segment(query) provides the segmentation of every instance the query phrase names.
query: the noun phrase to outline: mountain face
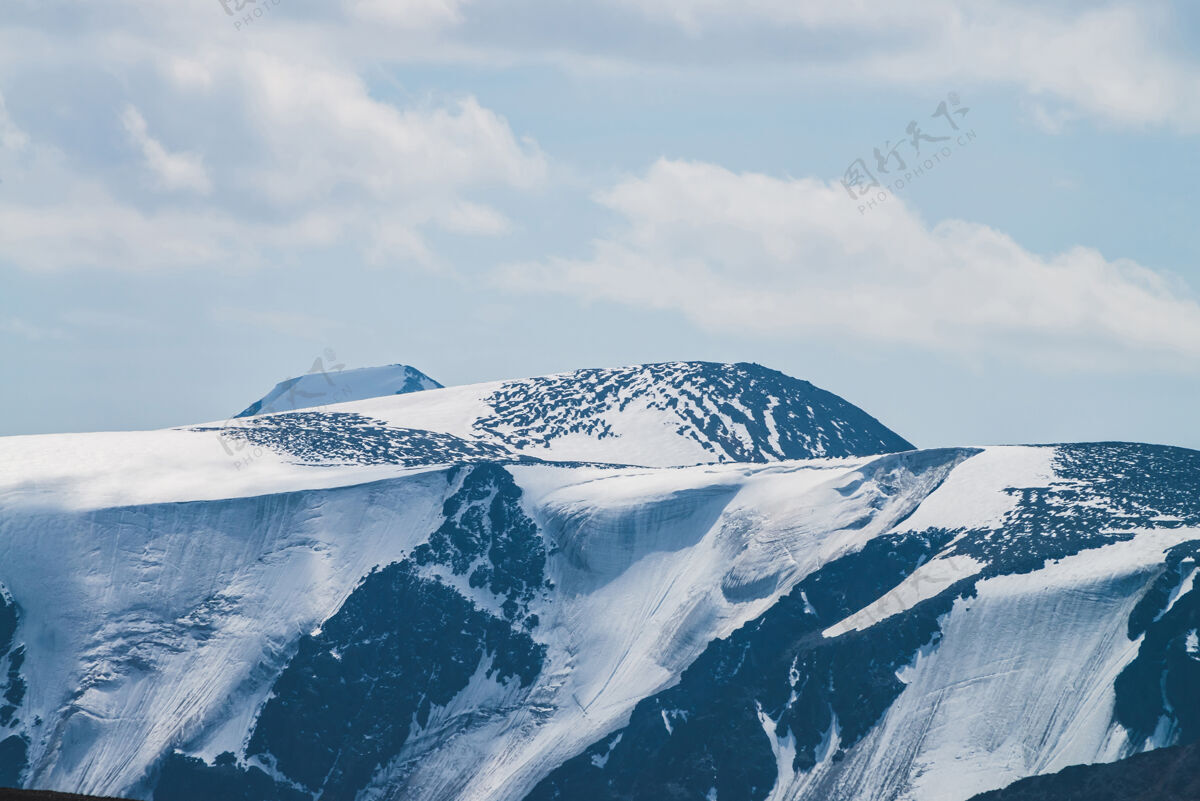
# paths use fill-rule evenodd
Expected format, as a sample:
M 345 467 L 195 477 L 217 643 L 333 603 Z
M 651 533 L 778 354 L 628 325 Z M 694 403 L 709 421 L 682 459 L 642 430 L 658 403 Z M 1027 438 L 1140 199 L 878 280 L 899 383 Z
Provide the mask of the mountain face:
M 909 519 L 804 578 L 765 614 L 713 646 L 684 672 L 678 684 L 637 704 L 626 726 L 550 772 L 529 798 L 648 798 L 681 792 L 688 797 L 898 799 L 964 798 L 1021 776 L 1119 756 L 1192 736 L 1199 662 L 1195 642 L 1200 594 L 1193 591 L 1200 519 L 1200 453 L 1145 446 L 1106 444 L 1011 451 L 989 449 L 961 464 Z M 988 508 L 986 498 L 966 493 L 1004 474 L 1020 480 L 993 484 L 993 492 L 1008 496 L 1011 506 L 989 520 L 954 520 L 958 512 Z
M 916 450 L 863 412 L 822 390 L 758 366 L 673 363 L 442 389 L 159 432 L 5 438 L 0 449 L 0 784 L 164 801 L 231 799 L 290 801 L 628 799 L 963 801 L 1022 779 L 1200 740 L 1200 452 L 1126 443 Z
M 280 382 L 268 393 L 234 417 L 241 418 L 297 410 L 384 396 L 410 393 L 440 388 L 440 384 L 415 368 L 400 364 L 369 368 L 339 369 L 340 365 L 325 366 L 323 360 L 318 359 L 309 373 Z

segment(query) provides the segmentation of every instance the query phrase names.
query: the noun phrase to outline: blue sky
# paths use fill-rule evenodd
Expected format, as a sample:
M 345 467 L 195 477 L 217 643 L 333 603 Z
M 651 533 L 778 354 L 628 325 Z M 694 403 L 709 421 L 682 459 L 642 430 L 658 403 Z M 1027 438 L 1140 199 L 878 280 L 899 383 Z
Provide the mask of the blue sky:
M 1200 446 L 1195 399 L 1200 396 L 1200 243 L 1193 227 L 1200 103 L 1196 11 L 1173 3 L 855 2 L 688 0 L 400 0 L 258 0 L 230 17 L 219 1 L 10 3 L 0 34 L 0 316 L 9 390 L 0 397 L 0 434 L 145 428 L 224 418 L 331 348 L 348 367 L 404 361 L 449 384 L 674 358 L 758 361 L 841 393 L 920 445 L 1118 439 Z M 849 164 L 889 142 L 914 161 L 906 127 L 915 119 L 928 135 L 951 133 L 934 109 L 955 92 L 960 122 L 976 136 L 922 176 L 863 214 L 840 183 Z

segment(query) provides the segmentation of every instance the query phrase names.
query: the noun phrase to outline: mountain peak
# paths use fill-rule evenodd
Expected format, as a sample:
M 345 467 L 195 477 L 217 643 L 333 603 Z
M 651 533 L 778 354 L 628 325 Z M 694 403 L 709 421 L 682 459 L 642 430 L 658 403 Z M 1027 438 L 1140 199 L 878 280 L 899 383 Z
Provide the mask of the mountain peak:
M 390 395 L 404 394 L 439 388 L 443 386 L 414 367 L 400 364 L 350 369 L 327 369 L 319 362 L 305 375 L 280 381 L 272 390 L 238 414 L 237 418 L 291 411 Z
M 390 462 L 394 453 L 429 453 L 433 459 L 453 440 L 455 452 L 473 452 L 482 446 L 488 453 L 563 462 L 585 462 L 650 466 L 678 466 L 725 462 L 766 462 L 803 459 L 859 457 L 914 449 L 910 443 L 862 410 L 813 384 L 752 363 L 668 362 L 613 368 L 591 368 L 544 376 L 459 386 L 403 395 L 365 399 L 333 414 L 317 410 L 276 416 L 262 422 L 253 433 L 234 426 L 232 436 L 249 436 L 299 457 L 327 449 L 331 436 L 341 442 L 338 459 L 364 463 Z M 299 448 L 302 442 L 326 443 L 320 446 Z
M 717 463 L 860 457 L 915 449 L 913 445 L 861 409 L 811 383 L 756 364 L 692 361 L 641 364 L 614 368 L 592 368 L 535 377 L 445 388 L 405 365 L 314 374 L 283 382 L 238 417 L 271 417 L 228 428 L 228 436 L 248 438 L 301 460 L 333 458 L 331 438 L 340 442 L 336 459 L 348 462 L 421 464 L 445 461 L 449 452 L 566 462 L 589 462 L 657 467 Z M 334 412 L 313 407 L 357 401 Z
M 487 400 L 493 413 L 476 421 L 475 430 L 501 436 L 518 449 L 551 448 L 556 440 L 584 433 L 602 439 L 628 434 L 631 439 L 645 438 L 647 417 L 657 418 L 655 428 L 668 428 L 673 436 L 692 441 L 714 461 L 764 462 L 785 459 L 858 456 L 914 449 L 912 444 L 857 407 L 811 383 L 756 364 L 692 361 L 653 363 L 616 368 L 594 368 L 504 383 Z

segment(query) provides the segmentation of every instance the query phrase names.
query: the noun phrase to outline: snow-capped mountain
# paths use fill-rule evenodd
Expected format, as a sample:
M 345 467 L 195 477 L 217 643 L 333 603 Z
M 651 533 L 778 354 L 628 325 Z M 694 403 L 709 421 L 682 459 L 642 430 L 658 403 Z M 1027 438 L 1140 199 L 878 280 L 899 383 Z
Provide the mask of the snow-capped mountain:
M 157 432 L 16 437 L 0 441 L 0 783 L 167 801 L 222 798 L 311 800 L 772 799 L 960 801 L 1030 776 L 1200 738 L 1200 587 L 1200 452 L 1121 443 L 917 450 L 856 407 L 808 384 L 753 365 L 675 363 L 440 389 Z
M 364 426 L 447 435 L 460 445 L 540 459 L 663 466 L 732 461 L 755 462 L 818 457 L 839 457 L 910 450 L 913 446 L 860 409 L 812 384 L 757 365 L 678 362 L 609 369 L 589 369 L 556 375 L 440 389 L 324 408 L 325 414 L 261 419 L 227 427 L 228 435 L 256 443 L 279 440 L 315 442 L 312 458 L 330 458 L 329 440 L 362 443 Z M 337 458 L 396 461 L 393 455 L 377 457 L 355 444 L 357 457 L 341 450 Z
M 410 393 L 439 388 L 443 386 L 415 368 L 401 364 L 367 368 L 344 369 L 341 365 L 327 365 L 319 358 L 311 370 L 304 375 L 279 382 L 272 390 L 235 416 L 244 417 L 310 408 L 377 397 Z

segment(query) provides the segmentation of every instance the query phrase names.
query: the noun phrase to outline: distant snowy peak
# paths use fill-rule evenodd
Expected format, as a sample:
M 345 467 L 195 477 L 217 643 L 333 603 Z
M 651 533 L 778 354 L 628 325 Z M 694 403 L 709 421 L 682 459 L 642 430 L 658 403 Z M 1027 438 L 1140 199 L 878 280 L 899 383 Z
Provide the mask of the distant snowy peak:
M 347 370 L 327 368 L 318 362 L 310 373 L 280 382 L 271 391 L 238 414 L 239 418 L 311 408 L 332 404 L 441 388 L 442 385 L 415 368 L 401 364 Z
M 355 371 L 302 377 L 297 384 L 285 383 L 241 416 L 280 411 L 292 395 L 330 393 L 320 398 L 301 396 L 299 402 L 309 406 L 343 403 L 335 409 L 310 409 L 274 416 L 252 430 L 241 422 L 223 427 L 223 436 L 247 439 L 290 458 L 308 462 L 419 465 L 445 462 L 451 453 L 466 455 L 483 447 L 489 458 L 602 463 L 656 467 L 735 462 L 762 463 L 783 460 L 857 457 L 911 450 L 915 447 L 856 406 L 811 384 L 752 363 L 672 362 L 606 369 L 594 368 L 560 374 L 391 395 L 384 381 L 360 382 L 367 387 L 356 393 Z M 373 395 L 351 403 L 351 397 Z
M 775 460 L 857 456 L 911 450 L 914 446 L 854 405 L 810 383 L 752 363 L 671 362 L 610 369 L 585 369 L 563 374 L 505 382 L 485 399 L 490 412 L 473 422 L 474 434 L 499 439 L 520 452 L 534 455 L 585 439 L 595 441 L 609 440 L 639 451 L 620 461 L 653 464 L 653 450 L 667 446 L 666 439 L 682 440 L 694 455 L 694 462 L 766 462 Z

